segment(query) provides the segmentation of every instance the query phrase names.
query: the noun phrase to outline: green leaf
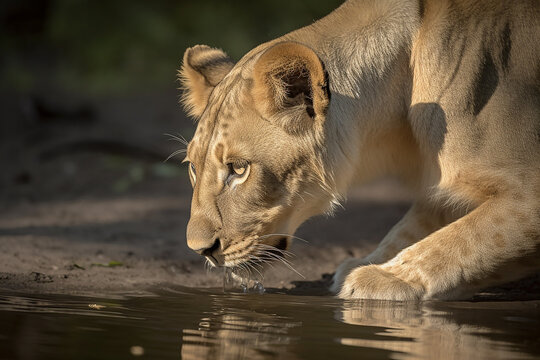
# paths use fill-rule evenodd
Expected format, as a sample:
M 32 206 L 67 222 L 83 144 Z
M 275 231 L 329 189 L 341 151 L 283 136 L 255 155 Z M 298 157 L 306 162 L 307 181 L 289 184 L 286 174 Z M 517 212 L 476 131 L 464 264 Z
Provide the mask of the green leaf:
M 118 261 L 113 261 L 115 260 L 111 261 L 107 264 L 99 263 L 92 263 L 92 266 L 107 267 L 114 267 L 123 266 L 123 263 Z

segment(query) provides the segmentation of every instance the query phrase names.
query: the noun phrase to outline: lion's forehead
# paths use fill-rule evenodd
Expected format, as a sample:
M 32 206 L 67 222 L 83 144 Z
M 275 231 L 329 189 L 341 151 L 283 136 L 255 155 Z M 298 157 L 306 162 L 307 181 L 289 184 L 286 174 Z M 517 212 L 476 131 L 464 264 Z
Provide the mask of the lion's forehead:
M 192 140 L 189 145 L 188 152 L 191 157 L 203 162 L 208 155 L 210 148 L 219 143 L 225 147 L 229 138 L 234 136 L 232 124 L 242 120 L 242 112 L 249 100 L 243 91 L 243 79 L 237 76 L 217 86 L 212 93 L 207 108 L 199 121 L 197 128 Z M 238 129 L 238 127 L 233 128 Z

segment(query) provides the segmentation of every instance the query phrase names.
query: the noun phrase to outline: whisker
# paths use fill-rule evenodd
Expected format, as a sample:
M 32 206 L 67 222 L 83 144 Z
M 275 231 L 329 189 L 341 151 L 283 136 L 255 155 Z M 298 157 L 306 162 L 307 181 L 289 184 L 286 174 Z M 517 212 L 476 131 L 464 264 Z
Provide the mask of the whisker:
M 188 142 L 182 135 L 178 134 L 178 136 L 168 133 L 163 134 L 166 136 L 168 136 L 171 138 L 168 140 L 173 140 L 181 143 L 182 144 L 187 146 L 188 144 Z
M 252 269 L 258 273 L 259 277 L 260 280 L 264 279 L 264 277 L 262 273 L 257 269 L 251 261 L 247 262 L 248 266 Z
M 264 253 L 266 254 L 261 254 L 261 256 L 267 256 L 268 259 L 272 259 L 281 261 L 287 264 L 292 265 L 288 260 L 282 257 L 278 256 L 274 254 Z
M 297 239 L 306 243 L 309 243 L 309 241 L 307 240 L 294 235 L 282 233 L 273 233 L 271 234 L 267 234 L 259 236 L 259 239 L 274 236 L 285 236 L 290 237 L 294 239 Z
M 294 272 L 300 276 L 305 279 L 305 276 L 295 269 L 291 263 L 286 259 L 273 253 L 272 253 L 265 249 L 259 249 L 263 251 L 261 251 L 259 256 L 261 259 L 276 260 L 281 262 L 287 267 Z
M 259 266 L 260 266 L 261 270 L 263 267 L 263 265 L 267 265 L 271 267 L 273 269 L 275 269 L 273 262 L 268 259 L 260 257 L 257 257 L 253 255 L 250 255 L 250 261 L 254 262 L 254 266 L 255 264 Z
M 248 263 L 246 262 L 247 263 L 242 263 L 241 265 L 244 270 L 244 278 L 246 278 L 249 280 L 245 282 L 248 282 L 251 277 L 251 270 Z
M 261 248 L 259 249 L 267 250 L 271 252 L 277 252 L 282 255 L 285 256 L 291 257 L 295 257 L 296 255 L 290 251 L 276 248 L 272 246 L 265 244 L 257 244 L 257 247 Z
M 285 261 L 284 260 L 283 258 L 279 259 L 279 261 L 280 261 L 284 264 L 291 270 L 304 279 L 305 279 L 305 276 L 295 269 L 292 265 Z
M 259 252 L 259 256 L 262 258 L 270 259 L 274 260 L 278 260 L 292 266 L 292 263 L 284 256 L 276 254 L 275 251 L 277 249 L 271 249 L 273 248 L 268 249 L 262 248 L 258 248 L 262 251 Z M 293 254 L 286 254 L 293 258 L 294 254 Z
M 290 251 L 282 249 L 266 244 L 260 242 L 261 239 L 267 238 L 273 236 L 283 236 L 288 237 L 309 243 L 307 240 L 294 235 L 281 233 L 272 233 L 253 238 L 249 244 L 244 249 L 249 249 L 246 251 L 237 251 L 234 260 L 240 262 L 230 267 L 233 274 L 242 279 L 248 279 L 248 287 L 251 280 L 256 281 L 260 281 L 264 280 L 264 275 L 263 270 L 266 265 L 274 269 L 275 262 L 282 263 L 284 266 L 305 280 L 305 276 L 297 270 L 289 259 L 297 256 Z M 227 261 L 232 261 L 233 259 L 227 259 Z
M 242 278 L 246 278 L 248 273 L 248 270 L 244 264 L 239 264 L 234 267 L 243 273 L 242 275 L 238 275 Z
M 187 149 L 179 149 L 170 154 L 163 162 L 166 162 L 177 155 L 188 152 L 187 151 Z

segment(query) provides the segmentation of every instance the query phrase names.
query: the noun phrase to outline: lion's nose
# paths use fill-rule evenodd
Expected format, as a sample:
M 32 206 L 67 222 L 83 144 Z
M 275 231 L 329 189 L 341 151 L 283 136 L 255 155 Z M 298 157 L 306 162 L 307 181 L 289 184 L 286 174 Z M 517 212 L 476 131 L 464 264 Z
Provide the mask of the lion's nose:
M 201 255 L 205 256 L 214 266 L 220 266 L 224 264 L 224 258 L 221 252 L 221 243 L 219 238 L 217 238 L 216 240 L 215 238 L 213 245 L 210 247 L 195 249 L 193 250 L 195 251 Z
M 218 238 L 214 240 L 213 244 L 209 247 L 205 247 L 197 249 L 194 249 L 194 251 L 201 255 L 206 256 L 212 256 L 214 252 L 218 251 L 220 248 L 220 242 L 219 238 Z
M 193 216 L 190 220 L 187 227 L 187 243 L 190 248 L 200 254 L 205 249 L 213 247 L 215 243 L 215 228 L 212 223 L 209 219 L 203 216 Z
M 199 254 L 206 257 L 215 266 L 223 265 L 224 260 L 221 251 L 221 242 L 219 238 L 215 236 L 214 228 L 209 220 L 204 217 L 193 217 L 188 224 L 187 233 L 187 243 L 190 248 Z

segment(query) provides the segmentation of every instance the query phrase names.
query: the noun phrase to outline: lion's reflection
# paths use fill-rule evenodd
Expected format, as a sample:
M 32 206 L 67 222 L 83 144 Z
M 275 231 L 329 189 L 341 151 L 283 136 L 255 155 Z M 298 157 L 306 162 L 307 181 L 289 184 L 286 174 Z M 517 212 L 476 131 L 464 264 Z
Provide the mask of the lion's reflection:
M 504 304 L 444 303 L 439 302 L 425 303 L 370 302 L 345 303 L 339 316 L 340 320 L 348 324 L 366 326 L 376 326 L 386 329 L 376 334 L 381 336 L 377 339 L 364 339 L 356 337 L 343 337 L 338 340 L 344 345 L 382 349 L 395 352 L 393 358 L 400 359 L 506 359 L 525 356 L 518 351 L 515 340 L 522 344 L 529 340 L 534 341 L 535 334 L 527 333 L 515 322 L 532 320 L 524 317 L 511 318 L 503 316 Z M 513 327 L 518 327 L 509 331 Z
M 337 359 L 342 354 L 358 353 L 359 357 L 379 357 L 401 359 L 419 358 L 432 359 L 463 359 L 467 358 L 504 359 L 528 356 L 521 350 L 529 350 L 526 344 L 535 343 L 535 334 L 529 330 L 537 325 L 538 308 L 534 309 L 534 304 L 524 308 L 522 304 L 486 303 L 409 303 L 366 301 L 362 302 L 346 302 L 325 298 L 310 298 L 300 304 L 287 296 L 270 301 L 264 296 L 255 303 L 241 304 L 225 297 L 216 297 L 213 301 L 213 311 L 206 313 L 200 320 L 197 328 L 184 330 L 182 336 L 182 359 L 226 359 L 309 358 L 326 358 L 333 353 Z M 521 326 L 528 321 L 527 326 Z
M 274 314 L 267 314 L 243 309 L 214 306 L 220 309 L 211 313 L 206 317 L 201 318 L 197 329 L 184 329 L 182 337 L 183 342 L 181 354 L 183 359 L 251 359 L 280 358 L 295 358 L 290 352 L 290 345 L 295 339 L 289 335 L 289 328 L 301 326 L 302 324 L 285 317 L 278 316 Z

